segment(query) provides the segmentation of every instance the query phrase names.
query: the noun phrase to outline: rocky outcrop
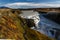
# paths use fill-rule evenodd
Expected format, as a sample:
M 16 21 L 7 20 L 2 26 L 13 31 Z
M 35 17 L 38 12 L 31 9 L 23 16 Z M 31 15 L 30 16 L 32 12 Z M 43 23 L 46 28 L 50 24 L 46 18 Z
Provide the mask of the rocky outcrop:
M 16 10 L 8 9 L 0 9 L 0 39 L 9 39 L 22 40 L 54 40 L 50 38 L 45 35 L 44 35 L 37 31 L 36 30 L 30 29 L 31 28 L 27 26 L 29 25 L 25 23 L 27 23 L 25 19 L 17 16 L 21 13 L 20 10 Z

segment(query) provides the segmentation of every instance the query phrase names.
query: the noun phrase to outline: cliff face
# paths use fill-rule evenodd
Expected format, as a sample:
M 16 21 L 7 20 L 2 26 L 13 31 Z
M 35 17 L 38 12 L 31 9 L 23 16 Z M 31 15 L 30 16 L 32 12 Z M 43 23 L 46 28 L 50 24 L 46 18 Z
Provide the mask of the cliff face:
M 20 10 L 16 10 L 8 9 L 0 9 L 0 39 L 9 39 L 22 40 L 54 40 L 42 34 L 35 30 L 29 28 L 27 23 L 26 19 L 25 19 L 17 16 L 21 13 Z
M 43 17 L 45 17 L 59 24 L 60 24 L 60 13 L 51 13 L 49 14 L 45 14 L 47 15 Z

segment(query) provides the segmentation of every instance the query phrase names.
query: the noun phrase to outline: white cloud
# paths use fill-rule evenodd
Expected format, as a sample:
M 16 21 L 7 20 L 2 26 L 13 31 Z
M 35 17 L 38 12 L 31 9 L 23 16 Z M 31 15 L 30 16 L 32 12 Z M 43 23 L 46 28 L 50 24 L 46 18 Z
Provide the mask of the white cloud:
M 60 7 L 60 3 L 34 3 L 22 2 L 15 2 L 17 3 L 13 3 L 5 4 L 5 6 L 13 8 L 37 8 L 40 7 L 38 8 L 47 7 Z

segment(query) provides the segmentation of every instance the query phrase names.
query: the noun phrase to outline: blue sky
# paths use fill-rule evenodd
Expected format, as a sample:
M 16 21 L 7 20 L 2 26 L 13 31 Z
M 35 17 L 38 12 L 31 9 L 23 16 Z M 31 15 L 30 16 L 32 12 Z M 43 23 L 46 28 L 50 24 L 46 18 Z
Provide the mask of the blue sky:
M 7 3 L 18 2 L 33 2 L 37 3 L 38 2 L 51 2 L 60 1 L 60 0 L 0 0 L 0 3 Z
M 0 6 L 5 6 L 13 8 L 41 8 L 44 7 L 42 8 L 47 7 L 60 7 L 60 0 L 0 0 Z

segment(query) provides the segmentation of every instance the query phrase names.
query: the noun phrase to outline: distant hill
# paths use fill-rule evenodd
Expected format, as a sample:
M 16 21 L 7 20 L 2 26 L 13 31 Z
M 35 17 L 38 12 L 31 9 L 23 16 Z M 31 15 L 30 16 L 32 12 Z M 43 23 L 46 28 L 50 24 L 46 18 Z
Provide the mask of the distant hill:
M 7 8 L 9 9 L 9 7 L 1 6 L 0 9 Z

